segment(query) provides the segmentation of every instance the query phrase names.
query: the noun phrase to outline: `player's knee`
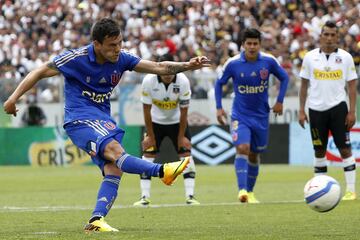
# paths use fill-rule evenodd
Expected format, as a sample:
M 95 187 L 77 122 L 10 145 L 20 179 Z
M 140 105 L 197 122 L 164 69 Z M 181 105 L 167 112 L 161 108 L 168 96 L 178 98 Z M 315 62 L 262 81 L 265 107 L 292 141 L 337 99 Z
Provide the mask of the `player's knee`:
M 260 162 L 260 155 L 256 153 L 250 152 L 249 157 L 249 162 L 253 164 L 258 165 Z
M 250 145 L 248 144 L 241 144 L 236 147 L 237 154 L 244 155 L 249 155 L 250 153 Z
M 191 150 L 186 148 L 180 148 L 178 152 L 179 159 L 180 158 L 182 158 L 191 156 Z
M 110 142 L 105 146 L 103 156 L 104 154 L 105 159 L 113 162 L 115 161 L 123 154 L 124 150 L 121 146 L 120 143 L 114 140 Z
M 104 175 L 108 175 L 119 176 L 121 177 L 122 175 L 122 171 L 117 167 L 115 163 L 107 163 L 109 164 L 105 164 L 104 169 Z
M 317 158 L 321 158 L 325 157 L 326 151 L 326 149 L 315 149 L 315 157 Z
M 343 149 L 339 149 L 340 154 L 343 159 L 348 158 L 352 155 L 352 153 L 351 148 L 341 148 Z

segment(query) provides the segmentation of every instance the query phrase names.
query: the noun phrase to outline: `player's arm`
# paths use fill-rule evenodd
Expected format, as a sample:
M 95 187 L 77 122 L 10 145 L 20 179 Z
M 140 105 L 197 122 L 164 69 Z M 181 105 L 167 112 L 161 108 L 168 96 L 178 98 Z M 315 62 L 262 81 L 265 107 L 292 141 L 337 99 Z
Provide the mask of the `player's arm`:
M 222 106 L 222 98 L 223 86 L 226 85 L 230 78 L 231 78 L 230 67 L 229 68 L 230 63 L 227 63 L 224 67 L 223 75 L 215 82 L 215 95 L 216 107 L 217 111 L 216 113 L 218 122 L 222 125 L 225 125 L 226 123 L 227 115 Z
M 305 110 L 305 105 L 307 97 L 307 92 L 308 88 L 309 80 L 304 78 L 301 78 L 301 83 L 299 93 L 299 111 L 298 116 L 299 120 L 298 121 L 302 128 L 305 128 L 305 122 L 308 122 L 308 118 L 306 113 Z
M 29 90 L 39 81 L 44 78 L 52 77 L 56 75 L 60 74 L 53 62 L 48 62 L 30 72 L 17 87 L 13 93 L 11 95 L 4 104 L 4 110 L 7 114 L 11 114 L 15 116 L 18 110 L 17 108 L 16 110 L 16 104 L 17 100 Z
M 354 61 L 351 55 L 349 53 L 346 59 L 347 64 L 346 65 L 348 68 L 346 72 L 346 78 L 348 90 L 349 100 L 349 111 L 347 115 L 345 124 L 346 124 L 348 130 L 350 130 L 354 125 L 356 121 L 356 115 L 355 110 L 356 106 L 357 88 L 357 81 L 358 77 L 357 75 L 355 66 Z
M 180 107 L 180 119 L 179 123 L 178 142 L 178 148 L 182 148 L 191 149 L 191 144 L 190 140 L 185 137 L 185 131 L 187 127 L 188 108 L 189 107 Z
M 301 81 L 301 83 L 299 93 L 299 106 L 298 121 L 301 127 L 305 129 L 305 122 L 308 122 L 308 118 L 307 115 L 305 111 L 305 107 L 307 96 L 308 87 L 311 75 L 310 73 L 309 58 L 309 54 L 306 54 L 303 60 L 300 73 Z
M 155 136 L 153 128 L 151 112 L 152 106 L 152 97 L 151 93 L 152 79 L 153 76 L 149 75 L 146 75 L 143 80 L 141 88 L 142 88 L 142 91 L 141 100 L 143 104 L 143 113 L 146 130 L 146 135 L 142 143 L 143 150 L 145 151 L 147 150 L 151 152 L 155 150 L 156 149 L 148 149 L 156 146 Z
M 143 104 L 143 111 L 144 119 L 146 130 L 146 135 L 143 141 L 143 146 L 142 146 L 144 151 L 149 150 L 151 150 L 149 148 L 157 146 L 156 145 L 155 136 L 153 128 L 151 113 L 152 104 Z M 152 149 L 151 151 L 155 150 L 156 149 Z
M 199 69 L 203 67 L 211 67 L 210 60 L 204 56 L 200 57 L 191 58 L 188 62 L 170 62 L 172 61 L 157 62 L 146 60 L 140 60 L 138 64 L 134 67 L 134 71 L 139 72 L 146 73 L 150 73 L 160 75 L 174 75 L 178 73 L 190 70 L 194 70 Z
M 278 115 L 282 115 L 283 111 L 283 103 L 286 93 L 289 80 L 289 77 L 287 73 L 284 69 L 285 68 L 281 67 L 279 63 L 274 59 L 273 67 L 273 71 L 272 72 L 277 78 L 280 82 L 280 87 L 279 92 L 276 103 L 275 104 L 272 108 L 272 109 L 275 114 L 275 116 Z
M 348 86 L 349 104 L 349 111 L 346 118 L 346 125 L 348 129 L 349 130 L 353 127 L 356 121 L 356 116 L 355 112 L 356 104 L 357 91 L 356 86 L 357 82 L 356 79 L 355 79 L 348 81 Z

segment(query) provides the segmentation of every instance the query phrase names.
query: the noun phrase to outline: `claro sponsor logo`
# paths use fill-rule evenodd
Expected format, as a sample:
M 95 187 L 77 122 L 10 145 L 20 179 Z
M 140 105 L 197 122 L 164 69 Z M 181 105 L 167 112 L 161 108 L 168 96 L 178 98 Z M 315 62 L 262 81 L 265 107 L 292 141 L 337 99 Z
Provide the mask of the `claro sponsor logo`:
M 105 101 L 110 99 L 110 95 L 111 96 L 113 91 L 111 91 L 107 93 L 101 94 L 103 93 L 97 93 L 88 91 L 84 91 L 83 90 L 82 95 L 89 98 L 93 101 L 97 103 L 101 103 L 105 102 Z
M 244 94 L 255 94 L 264 92 L 268 87 L 267 85 L 267 81 L 261 81 L 260 85 L 258 86 L 240 85 L 239 84 L 238 89 L 239 93 Z
M 355 128 L 350 131 L 350 138 L 352 149 L 353 156 L 355 157 L 357 162 L 360 162 L 360 128 Z M 332 135 L 329 135 L 328 141 L 328 145 L 327 149 L 326 156 L 329 161 L 341 162 L 342 160 L 339 152 L 336 146 Z

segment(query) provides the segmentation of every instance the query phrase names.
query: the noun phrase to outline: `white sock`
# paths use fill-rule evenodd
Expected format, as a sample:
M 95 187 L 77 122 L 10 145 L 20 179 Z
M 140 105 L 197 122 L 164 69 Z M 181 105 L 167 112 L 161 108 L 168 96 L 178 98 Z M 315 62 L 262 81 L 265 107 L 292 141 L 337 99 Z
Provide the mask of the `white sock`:
M 150 198 L 151 183 L 151 179 L 141 179 L 140 182 L 141 193 L 141 197 L 145 196 L 146 198 Z M 155 158 L 142 156 L 142 160 L 143 159 L 150 162 L 154 162 Z
M 140 181 L 141 193 L 141 197 L 145 196 L 146 198 L 150 198 L 151 181 L 152 180 L 145 179 L 141 179 Z
M 191 195 L 191 196 L 195 196 L 194 195 L 195 179 L 193 178 L 185 178 L 184 180 L 185 192 L 185 196 L 188 197 Z
M 355 192 L 356 173 L 356 162 L 354 156 L 350 156 L 349 158 L 343 159 L 344 169 L 345 178 L 346 182 L 346 187 L 347 191 Z
M 327 174 L 327 161 L 326 157 L 320 158 L 315 157 L 314 160 L 314 175 L 316 176 L 320 175 L 324 175 Z
M 192 177 L 190 177 L 184 178 L 185 196 L 186 198 L 190 196 L 194 196 L 195 180 L 195 175 L 196 169 L 194 161 L 191 155 L 189 164 L 185 170 L 184 169 L 183 175 L 190 173 Z

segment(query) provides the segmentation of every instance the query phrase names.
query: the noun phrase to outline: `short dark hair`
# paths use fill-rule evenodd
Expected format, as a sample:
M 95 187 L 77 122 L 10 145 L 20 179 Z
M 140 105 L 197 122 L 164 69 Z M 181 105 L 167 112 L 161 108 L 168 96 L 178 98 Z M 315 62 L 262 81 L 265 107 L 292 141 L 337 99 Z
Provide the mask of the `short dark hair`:
M 109 18 L 102 18 L 102 19 L 96 22 L 93 26 L 91 32 L 91 37 L 93 41 L 97 41 L 101 43 L 103 43 L 104 39 L 107 37 L 116 37 L 120 35 L 121 33 L 120 26 L 116 21 Z
M 174 59 L 173 55 L 172 55 L 168 53 L 163 55 L 162 55 L 158 57 L 157 61 L 159 62 L 168 61 L 174 61 Z
M 250 38 L 254 38 L 259 39 L 260 43 L 261 41 L 261 32 L 258 30 L 254 28 L 246 28 L 243 33 L 242 36 L 242 42 L 243 44 L 246 40 L 246 39 Z
M 325 27 L 330 28 L 335 28 L 336 30 L 336 32 L 338 32 L 338 28 L 335 22 L 333 21 L 329 21 L 331 20 L 327 21 L 326 21 L 321 30 L 321 33 L 323 33 Z

